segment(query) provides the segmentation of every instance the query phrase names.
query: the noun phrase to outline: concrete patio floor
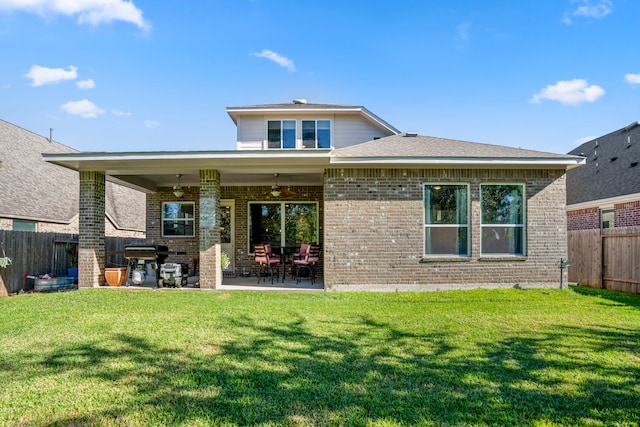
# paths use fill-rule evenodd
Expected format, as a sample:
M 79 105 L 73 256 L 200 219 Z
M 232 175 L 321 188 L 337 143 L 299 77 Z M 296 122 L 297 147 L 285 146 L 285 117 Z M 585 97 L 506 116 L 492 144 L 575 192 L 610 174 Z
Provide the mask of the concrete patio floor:
M 221 286 L 216 289 L 201 288 L 193 284 L 189 284 L 181 288 L 168 287 L 158 288 L 154 280 L 147 279 L 142 285 L 118 286 L 100 286 L 99 289 L 130 289 L 171 291 L 194 290 L 200 290 L 205 291 L 212 290 L 235 291 L 316 291 L 324 291 L 324 285 L 322 277 L 317 277 L 313 284 L 308 278 L 302 279 L 298 284 L 294 278 L 286 278 L 284 283 L 278 282 L 271 283 L 271 279 L 261 280 L 259 284 L 257 276 L 241 277 L 236 276 L 230 277 L 225 276 Z

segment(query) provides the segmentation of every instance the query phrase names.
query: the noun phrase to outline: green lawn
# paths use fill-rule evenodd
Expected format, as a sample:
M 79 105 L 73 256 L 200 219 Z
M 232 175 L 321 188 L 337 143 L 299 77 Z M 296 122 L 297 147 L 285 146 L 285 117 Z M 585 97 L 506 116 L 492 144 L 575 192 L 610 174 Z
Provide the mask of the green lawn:
M 171 425 L 359 425 L 382 426 L 411 425 L 569 425 L 638 426 L 640 422 L 640 296 L 581 288 L 566 290 L 489 290 L 422 293 L 297 293 L 153 291 L 97 289 L 47 294 L 29 294 L 0 299 L 0 425 L 20 426 L 89 425 L 122 426 Z

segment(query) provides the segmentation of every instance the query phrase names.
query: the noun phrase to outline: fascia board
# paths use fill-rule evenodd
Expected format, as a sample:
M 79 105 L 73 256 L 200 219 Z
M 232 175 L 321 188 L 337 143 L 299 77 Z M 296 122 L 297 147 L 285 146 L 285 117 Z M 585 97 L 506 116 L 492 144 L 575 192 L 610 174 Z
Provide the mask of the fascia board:
M 521 168 L 524 167 L 530 167 L 541 168 L 546 167 L 570 169 L 585 163 L 583 159 L 549 158 L 507 158 L 426 158 L 353 158 L 347 157 L 341 158 L 333 157 L 331 160 L 331 165 L 383 166 L 388 165 L 399 166 L 397 165 L 418 166 L 454 166 L 458 167 L 463 166 L 476 168 L 481 167 L 501 167 L 508 166 Z

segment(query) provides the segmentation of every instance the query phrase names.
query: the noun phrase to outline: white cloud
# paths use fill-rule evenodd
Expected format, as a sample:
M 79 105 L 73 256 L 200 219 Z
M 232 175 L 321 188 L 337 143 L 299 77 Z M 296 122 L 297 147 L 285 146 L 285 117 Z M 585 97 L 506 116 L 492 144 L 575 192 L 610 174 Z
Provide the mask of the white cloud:
M 640 84 L 640 73 L 636 74 L 626 74 L 625 77 L 625 81 L 633 85 L 636 84 Z
M 24 76 L 32 80 L 31 86 L 36 87 L 60 82 L 66 80 L 73 80 L 77 78 L 77 67 L 69 66 L 67 71 L 61 68 L 48 68 L 37 65 L 33 65 L 30 70 L 30 71 Z
M 610 0 L 576 0 L 580 4 L 573 9 L 573 10 L 565 12 L 563 18 L 563 22 L 568 25 L 572 24 L 572 17 L 602 19 L 611 13 L 612 1 Z
M 533 96 L 529 102 L 539 104 L 544 99 L 557 101 L 565 105 L 575 105 L 587 102 L 595 102 L 606 93 L 600 86 L 594 85 L 589 86 L 587 81 L 583 79 L 574 79 L 567 81 L 559 81 L 553 85 L 549 85 Z
M 80 101 L 71 101 L 61 105 L 61 108 L 69 114 L 82 116 L 80 117 L 84 118 L 95 118 L 106 113 L 101 109 L 93 103 L 85 99 Z
M 127 112 L 114 109 L 112 109 L 112 114 L 117 117 L 121 117 L 128 118 L 132 116 L 131 112 Z
M 122 0 L 0 0 L 0 10 L 17 11 L 23 11 L 43 16 L 57 15 L 76 16 L 78 24 L 89 24 L 95 26 L 105 23 L 110 23 L 113 21 L 122 21 L 130 23 L 143 30 L 148 30 L 152 27 L 143 17 L 143 12 L 135 6 L 132 1 Z
M 154 128 L 158 127 L 160 123 L 158 121 L 152 120 L 145 120 L 144 123 L 147 128 Z
M 95 83 L 92 79 L 89 79 L 85 80 L 76 82 L 77 87 L 81 89 L 90 89 L 94 87 L 95 87 Z
M 252 54 L 254 56 L 267 59 L 287 69 L 292 72 L 295 72 L 296 70 L 294 63 L 289 59 L 277 53 L 270 50 L 265 49 L 260 52 Z

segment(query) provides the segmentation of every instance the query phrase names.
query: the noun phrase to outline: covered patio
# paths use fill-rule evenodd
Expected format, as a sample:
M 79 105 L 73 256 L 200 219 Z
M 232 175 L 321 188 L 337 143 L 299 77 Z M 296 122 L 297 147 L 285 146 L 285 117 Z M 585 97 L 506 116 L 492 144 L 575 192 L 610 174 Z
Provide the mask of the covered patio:
M 101 219 L 104 215 L 105 203 L 104 189 L 106 180 L 146 192 L 147 228 L 147 243 L 167 245 L 172 252 L 178 255 L 166 261 L 188 263 L 198 259 L 199 283 L 201 289 L 220 289 L 228 284 L 236 288 L 256 285 L 256 266 L 251 250 L 255 243 L 279 243 L 283 246 L 298 243 L 289 231 L 291 212 L 313 212 L 314 230 L 306 234 L 322 245 L 323 227 L 323 176 L 330 157 L 330 150 L 315 150 L 302 153 L 291 151 L 248 151 L 87 153 L 47 154 L 43 156 L 46 161 L 78 171 L 80 177 L 79 287 L 97 287 L 104 284 L 104 225 Z M 223 251 L 230 259 L 230 271 L 238 274 L 236 279 L 223 277 L 220 261 Z M 273 224 L 275 214 L 283 226 L 276 230 L 269 230 L 269 222 L 258 217 L 264 210 Z M 274 287 L 293 288 L 296 280 L 287 283 L 274 283 Z M 324 287 L 320 280 L 312 288 Z M 251 275 L 249 281 L 242 275 Z

